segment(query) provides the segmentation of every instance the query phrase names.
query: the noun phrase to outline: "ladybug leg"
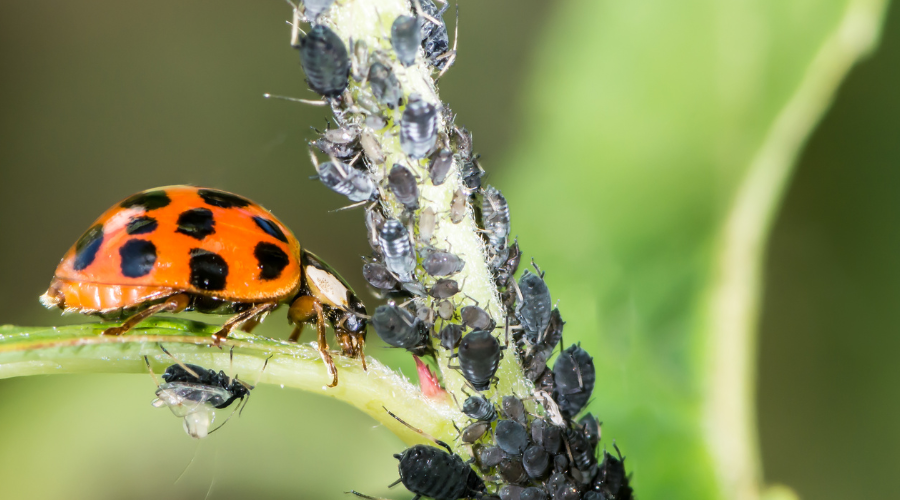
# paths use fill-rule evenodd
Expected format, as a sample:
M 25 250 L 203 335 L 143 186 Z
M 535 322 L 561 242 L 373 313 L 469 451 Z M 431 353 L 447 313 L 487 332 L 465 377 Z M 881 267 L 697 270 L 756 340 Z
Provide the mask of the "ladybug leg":
M 341 330 L 337 330 L 336 334 L 341 345 L 343 354 L 352 357 L 360 357 L 364 371 L 367 371 L 365 356 L 363 351 L 365 340 L 364 336 L 360 334 L 356 334 Z
M 149 317 L 160 312 L 181 312 L 189 305 L 190 300 L 187 294 L 180 293 L 172 296 L 160 303 L 149 307 L 129 317 L 121 326 L 109 328 L 104 331 L 101 335 L 121 335 L 127 332 Z
M 222 341 L 226 339 L 232 330 L 241 324 L 250 319 L 267 313 L 276 307 L 277 303 L 268 302 L 257 304 L 246 310 L 233 316 L 225 323 L 221 329 L 213 334 L 214 345 L 219 346 Z
M 327 387 L 335 387 L 338 382 L 338 374 L 332 358 L 328 350 L 327 341 L 325 331 L 325 317 L 321 302 L 311 296 L 299 296 L 291 305 L 288 314 L 290 321 L 297 325 L 290 339 L 296 341 L 300 334 L 304 325 L 310 322 L 315 322 L 317 330 L 318 344 L 317 349 L 326 367 L 328 372 L 333 378 L 332 383 Z

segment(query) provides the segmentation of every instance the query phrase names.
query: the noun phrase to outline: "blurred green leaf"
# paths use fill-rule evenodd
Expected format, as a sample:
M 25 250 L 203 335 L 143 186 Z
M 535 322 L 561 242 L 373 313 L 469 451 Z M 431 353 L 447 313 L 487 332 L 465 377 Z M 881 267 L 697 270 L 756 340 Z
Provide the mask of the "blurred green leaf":
M 638 496 L 645 499 L 758 498 L 761 476 L 756 440 L 754 391 L 755 333 L 760 267 L 769 225 L 797 153 L 851 66 L 875 45 L 886 2 L 879 0 L 608 1 L 573 0 L 548 20 L 525 99 L 524 126 L 498 185 L 505 187 L 525 254 L 537 256 L 568 325 L 564 341 L 580 341 L 596 358 L 598 381 L 591 409 L 603 422 L 607 448 L 616 440 L 628 458 Z

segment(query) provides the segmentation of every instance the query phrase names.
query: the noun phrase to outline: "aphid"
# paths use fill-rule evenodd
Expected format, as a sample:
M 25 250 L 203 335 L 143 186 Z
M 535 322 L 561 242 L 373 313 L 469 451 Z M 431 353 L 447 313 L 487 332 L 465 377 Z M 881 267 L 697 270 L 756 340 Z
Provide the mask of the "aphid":
M 400 129 L 400 136 L 401 148 L 405 154 L 414 159 L 420 159 L 426 157 L 433 149 L 437 141 L 438 111 L 434 105 L 423 100 L 419 95 L 414 93 L 409 96 L 409 100 L 401 118 Z
M 441 345 L 443 348 L 451 351 L 457 347 L 461 340 L 462 334 L 462 329 L 461 325 L 450 323 L 452 324 L 446 324 L 440 331 L 439 336 Z
M 375 137 L 373 132 L 369 128 L 365 128 L 360 135 L 360 144 L 369 160 L 378 165 L 383 164 L 386 159 L 382 149 L 380 145 Z
M 530 487 L 523 490 L 520 495 L 520 500 L 548 500 L 547 493 L 543 490 L 539 488 L 535 487 Z M 584 497 L 585 499 L 588 497 Z
M 448 451 L 420 444 L 407 449 L 402 453 L 393 455 L 399 460 L 400 481 L 407 489 L 415 494 L 414 500 L 418 500 L 422 496 L 440 500 L 453 500 L 481 497 L 485 489 L 485 484 L 472 468 L 457 455 L 452 453 L 446 445 L 440 442 Z
M 431 162 L 429 168 L 430 177 L 434 186 L 442 185 L 453 165 L 453 155 L 451 151 L 447 149 L 440 149 L 431 156 Z
M 544 448 L 549 454 L 554 455 L 560 452 L 562 445 L 562 433 L 559 427 L 553 425 L 541 419 L 534 419 L 532 422 L 531 432 L 533 441 Z
M 450 218 L 452 223 L 457 224 L 461 222 L 467 213 L 467 196 L 464 190 L 460 187 L 454 194 L 451 201 L 450 212 Z
M 463 325 L 476 330 L 493 330 L 495 326 L 495 322 L 485 310 L 477 306 L 464 306 L 460 311 Z
M 363 275 L 369 284 L 375 288 L 383 290 L 392 290 L 397 286 L 398 282 L 394 276 L 390 274 L 390 273 L 384 265 L 376 262 L 377 263 L 366 263 L 363 267 Z
M 478 458 L 484 468 L 488 468 L 496 466 L 501 462 L 504 457 L 502 450 L 498 447 L 487 447 L 479 449 Z
M 184 418 L 184 431 L 195 439 L 202 439 L 208 435 L 215 416 L 211 409 L 225 409 L 237 400 L 246 403 L 253 388 L 237 379 L 229 377 L 222 371 L 218 372 L 195 365 L 189 364 L 182 365 L 176 364 L 168 367 L 162 377 L 165 382 L 159 386 L 156 392 L 157 398 L 151 403 L 155 407 L 167 406 L 177 417 Z
M 379 242 L 387 268 L 396 275 L 402 283 L 414 281 L 413 271 L 416 265 L 416 256 L 407 231 L 403 225 L 395 219 L 385 220 L 379 235 Z
M 416 179 L 410 170 L 403 166 L 395 163 L 392 168 L 388 176 L 388 186 L 394 194 L 397 199 L 407 210 L 413 211 L 419 208 L 418 196 L 418 189 Z
M 553 396 L 559 406 L 560 412 L 565 416 L 570 418 L 578 414 L 590 398 L 595 382 L 595 370 L 591 356 L 578 345 L 572 345 L 559 355 L 553 367 L 554 378 L 556 386 L 554 390 Z
M 519 458 L 504 458 L 498 466 L 498 470 L 502 478 L 506 480 L 507 482 L 515 484 L 523 484 L 529 480 L 521 461 Z
M 443 300 L 437 303 L 437 310 L 438 316 L 447 321 L 451 320 L 455 313 L 455 305 L 448 300 Z
M 330 8 L 330 7 L 334 2 L 334 0 L 303 0 L 303 4 L 305 7 L 305 12 L 307 17 L 311 22 L 315 23 L 320 15 Z
M 564 325 L 566 323 L 562 320 L 558 309 L 555 307 L 551 313 L 549 323 L 546 332 L 542 341 L 533 347 L 525 357 L 524 368 L 525 375 L 532 381 L 537 381 L 543 374 L 546 368 L 546 364 L 554 349 L 561 339 Z
M 354 129 L 342 128 L 326 130 L 314 143 L 318 149 L 324 153 L 337 158 L 343 161 L 350 161 L 357 153 L 356 141 L 358 137 L 358 132 Z
M 443 278 L 436 281 L 435 283 L 429 291 L 429 295 L 437 299 L 447 299 L 459 293 L 460 289 L 458 282 L 451 279 Z
M 472 444 L 481 439 L 486 432 L 491 428 L 490 422 L 477 421 L 464 428 L 461 434 L 461 439 L 463 443 Z
M 414 64 L 418 50 L 422 40 L 421 21 L 416 17 L 400 15 L 396 18 L 391 27 L 391 44 L 397 56 L 398 61 L 404 66 L 408 67 Z
M 325 97 L 339 97 L 348 86 L 351 62 L 344 43 L 336 33 L 324 25 L 318 24 L 305 36 L 300 36 L 299 47 L 301 65 L 307 77 L 307 81 L 311 89 Z
M 501 403 L 501 407 L 504 414 L 507 418 L 520 423 L 524 425 L 526 422 L 526 414 L 524 405 L 521 399 L 512 395 L 507 395 L 502 398 Z
M 509 252 L 504 262 L 494 270 L 496 274 L 495 276 L 498 287 L 506 287 L 518 268 L 521 258 L 521 252 L 516 239 L 513 244 L 509 246 Z
M 510 217 L 508 204 L 504 196 L 494 186 L 489 186 L 484 192 L 482 200 L 482 223 L 488 237 L 488 242 L 494 251 L 498 251 L 506 248 L 508 238 L 510 229 Z
M 329 129 L 323 132 L 323 138 L 332 143 L 341 144 L 351 144 L 358 138 L 358 130 L 344 127 L 334 129 Z
M 517 422 L 510 420 L 498 420 L 495 432 L 495 438 L 498 446 L 505 452 L 510 455 L 521 455 L 525 450 L 529 443 L 528 434 L 524 426 Z
M 532 344 L 536 344 L 542 341 L 550 319 L 552 305 L 549 289 L 541 277 L 526 270 L 519 281 L 518 287 L 521 292 L 520 301 L 516 309 L 516 314 L 524 330 L 525 338 Z
M 464 378 L 478 391 L 485 391 L 489 389 L 499 365 L 501 354 L 501 348 L 497 339 L 492 336 L 489 331 L 480 330 L 468 333 L 462 340 L 458 349 L 459 367 Z
M 429 275 L 437 277 L 448 276 L 459 272 L 465 267 L 465 262 L 456 255 L 448 252 L 440 251 L 436 251 L 428 254 L 423 261 L 422 266 Z
M 580 496 L 579 489 L 575 485 L 568 481 L 563 481 L 553 492 L 553 500 L 579 500 Z
M 512 484 L 507 484 L 500 489 L 499 494 L 501 500 L 520 500 L 522 491 L 525 489 L 519 486 Z
M 565 453 L 561 453 L 563 454 L 558 454 L 553 457 L 553 462 L 555 472 L 565 473 L 568 469 L 568 460 Z
M 471 161 L 463 162 L 460 171 L 464 186 L 468 189 L 473 191 L 481 188 L 481 180 L 485 173 L 476 159 L 473 158 Z
M 579 424 L 581 425 L 583 434 L 588 441 L 592 448 L 595 448 L 599 442 L 601 437 L 601 432 L 600 423 L 590 412 L 579 420 Z
M 583 472 L 589 470 L 591 465 L 595 463 L 594 454 L 594 450 L 583 433 L 568 427 L 565 431 L 565 436 L 574 461 L 575 466 Z
M 422 46 L 425 52 L 425 56 L 429 63 L 439 69 L 443 69 L 451 59 L 444 56 L 450 49 L 449 38 L 446 26 L 442 17 L 447 8 L 449 8 L 449 3 L 445 4 L 443 8 L 438 10 L 432 0 L 420 0 L 421 6 L 425 14 L 438 21 L 438 25 L 426 19 L 422 26 Z
M 402 89 L 399 82 L 390 67 L 379 62 L 375 62 L 370 66 L 368 78 L 372 93 L 378 102 L 392 109 L 399 105 L 402 99 Z
M 463 404 L 462 412 L 471 418 L 481 421 L 491 422 L 497 419 L 497 413 L 492 403 L 487 399 L 482 396 L 469 396 Z
M 404 309 L 392 304 L 378 306 L 370 321 L 379 337 L 386 343 L 394 347 L 407 349 L 414 354 L 421 355 L 427 350 L 427 330 L 420 320 Z
M 531 445 L 524 451 L 522 461 L 525 471 L 532 478 L 539 479 L 546 476 L 550 469 L 550 456 L 543 447 L 536 445 Z
M 219 345 L 233 329 L 251 320 L 259 320 L 282 303 L 289 303 L 288 319 L 296 326 L 291 339 L 296 340 L 304 324 L 316 325 L 321 356 L 333 378 L 331 386 L 337 385 L 337 373 L 326 345 L 325 324 L 331 323 L 345 355 L 365 359 L 362 351 L 366 332 L 366 309 L 347 283 L 334 270 L 310 252 L 302 248 L 293 233 L 266 209 L 240 196 L 218 190 L 185 186 L 170 186 L 137 193 L 106 211 L 63 257 L 41 302 L 46 306 L 111 319 L 127 318 L 121 326 L 107 329 L 105 335 L 122 335 L 155 313 L 191 311 L 233 315 L 212 338 Z
M 432 240 L 436 223 L 436 215 L 432 207 L 429 206 L 422 210 L 419 216 L 419 240 L 423 243 L 428 244 Z
M 633 492 L 629 484 L 629 479 L 626 475 L 624 464 L 624 458 L 616 445 L 614 445 L 618 458 L 615 457 L 605 451 L 603 460 L 598 470 L 598 475 L 594 478 L 593 489 L 603 494 L 605 498 L 619 500 L 631 500 Z
M 319 180 L 328 188 L 340 194 L 344 195 L 353 202 L 362 202 L 376 199 L 378 193 L 374 181 L 367 173 L 340 162 L 336 159 L 319 164 L 315 156 L 311 154 L 312 161 L 318 173 Z
M 367 44 L 364 40 L 356 40 L 351 43 L 353 51 L 351 57 L 351 76 L 358 82 L 363 82 L 368 75 L 369 69 L 369 52 Z
M 367 235 L 369 244 L 375 254 L 380 257 L 382 254 L 379 234 L 385 222 L 385 218 L 378 209 L 373 206 L 366 209 L 366 219 Z

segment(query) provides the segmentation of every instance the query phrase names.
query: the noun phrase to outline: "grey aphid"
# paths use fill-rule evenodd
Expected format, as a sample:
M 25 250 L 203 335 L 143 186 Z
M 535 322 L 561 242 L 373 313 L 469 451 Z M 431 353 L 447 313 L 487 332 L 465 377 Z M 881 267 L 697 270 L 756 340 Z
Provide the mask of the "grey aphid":
M 487 447 L 479 450 L 478 457 L 481 465 L 487 468 L 493 467 L 499 464 L 505 456 L 503 452 L 499 447 L 493 446 L 495 447 Z
M 503 479 L 510 483 L 517 484 L 525 484 L 529 479 L 526 473 L 520 458 L 509 457 L 500 462 L 498 467 L 498 471 Z
M 505 197 L 501 194 L 499 190 L 492 186 L 488 186 L 483 195 L 482 202 L 482 219 L 483 227 L 487 234 L 489 244 L 494 251 L 499 251 L 506 248 L 510 229 L 510 220 L 509 207 Z
M 437 280 L 429 291 L 429 295 L 437 299 L 446 299 L 455 295 L 460 292 L 459 283 L 455 280 L 444 278 Z
M 489 390 L 499 365 L 502 350 L 496 338 L 488 331 L 479 330 L 468 333 L 462 340 L 458 349 L 459 368 L 463 376 L 478 392 Z
M 402 65 L 408 67 L 415 63 L 416 56 L 422 39 L 421 21 L 416 17 L 400 15 L 396 18 L 391 27 L 391 42 L 393 49 Z
M 357 82 L 361 82 L 368 76 L 369 68 L 369 52 L 367 44 L 362 40 L 356 40 L 352 42 L 351 69 L 351 75 Z
M 501 403 L 501 407 L 505 416 L 509 419 L 516 421 L 524 425 L 526 422 L 526 414 L 524 405 L 521 399 L 513 395 L 507 395 L 502 398 Z
M 516 308 L 516 315 L 524 330 L 525 338 L 532 344 L 536 344 L 541 341 L 548 325 L 551 313 L 551 297 L 547 285 L 541 277 L 526 270 L 518 282 L 518 286 L 521 293 L 520 301 Z
M 548 474 L 550 469 L 550 455 L 540 446 L 536 445 L 532 445 L 527 448 L 523 454 L 523 465 L 527 474 L 531 477 L 537 479 L 542 478 Z
M 366 263 L 363 268 L 363 276 L 372 287 L 383 290 L 390 290 L 396 287 L 398 283 L 396 279 L 390 273 L 384 265 L 379 263 Z
M 461 325 L 449 323 L 443 326 L 444 327 L 440 330 L 439 337 L 441 346 L 446 349 L 451 351 L 456 348 L 461 340 L 462 334 L 462 329 Z M 464 404 L 463 412 L 468 414 Z
M 495 437 L 498 446 L 505 452 L 510 455 L 521 455 L 525 450 L 529 443 L 528 434 L 524 426 L 517 422 L 510 420 L 501 420 L 497 422 Z
M 464 306 L 460 311 L 463 325 L 476 330 L 493 330 L 495 326 L 495 323 L 488 313 L 483 309 L 477 306 Z
M 436 224 L 436 215 L 432 207 L 429 206 L 422 210 L 419 216 L 419 238 L 420 242 L 427 244 L 431 242 L 434 232 Z
M 366 173 L 335 160 L 323 163 L 316 166 L 319 178 L 322 183 L 334 191 L 344 195 L 354 202 L 373 200 L 377 197 L 377 189 L 371 177 Z
M 385 222 L 379 234 L 379 243 L 387 268 L 397 276 L 401 282 L 407 282 L 414 281 L 413 271 L 416 265 L 416 256 L 406 229 L 400 222 L 394 219 L 390 219 Z
M 385 157 L 381 147 L 374 135 L 374 133 L 368 128 L 364 128 L 360 135 L 360 144 L 369 160 L 378 165 L 385 163 Z
M 425 52 L 425 56 L 429 63 L 439 69 L 443 69 L 449 60 L 449 57 L 441 57 L 450 50 L 450 46 L 448 32 L 442 16 L 449 6 L 449 2 L 442 7 L 439 11 L 432 0 L 420 0 L 420 2 L 423 12 L 440 23 L 436 24 L 427 19 L 423 19 L 422 30 L 422 46 Z
M 415 177 L 409 169 L 399 164 L 394 164 L 388 176 L 388 186 L 398 200 L 407 210 L 413 211 L 419 208 L 418 197 L 418 187 Z
M 445 180 L 453 164 L 453 155 L 451 151 L 447 149 L 441 149 L 433 154 L 431 157 L 431 163 L 429 169 L 430 177 L 432 181 L 433 185 L 437 186 L 442 184 Z
M 334 0 L 302 0 L 305 7 L 306 15 L 310 22 L 315 23 L 320 15 L 330 8 L 330 7 L 334 2 Z
M 482 396 L 469 396 L 463 404 L 462 412 L 471 418 L 478 420 L 490 422 L 497 419 L 497 414 L 493 405 L 489 400 Z
M 413 352 L 421 352 L 427 341 L 427 331 L 420 320 L 404 309 L 392 304 L 378 306 L 370 321 L 379 337 L 386 343 L 394 347 L 404 348 Z
M 426 272 L 432 276 L 439 277 L 451 275 L 461 271 L 465 267 L 465 262 L 456 255 L 448 252 L 440 251 L 436 251 L 430 253 L 423 261 L 422 265 Z
M 437 306 L 437 310 L 438 316 L 447 321 L 451 320 L 453 318 L 455 311 L 455 306 L 448 300 L 441 300 Z
M 370 246 L 377 256 L 381 256 L 382 252 L 380 244 L 380 239 L 379 235 L 385 221 L 384 217 L 378 209 L 373 206 L 366 209 L 365 221 L 367 229 L 367 236 Z
M 502 487 L 499 491 L 500 500 L 521 500 L 521 493 L 525 490 L 520 486 L 512 484 L 507 484 Z
M 460 170 L 464 186 L 471 190 L 475 190 L 481 188 L 481 180 L 485 173 L 478 162 L 476 157 L 469 161 L 464 161 Z
M 299 46 L 301 65 L 306 75 L 308 84 L 312 90 L 326 97 L 336 97 L 342 94 L 349 84 L 350 59 L 345 46 L 339 36 L 326 26 L 320 24 L 311 29 L 307 36 L 301 37 Z
M 479 440 L 491 427 L 490 422 L 479 421 L 469 425 L 461 432 L 461 439 L 463 443 L 472 444 Z
M 414 159 L 420 159 L 426 157 L 433 149 L 437 141 L 438 111 L 434 105 L 424 101 L 418 94 L 411 94 L 405 110 L 402 115 L 400 126 L 400 141 L 403 152 Z
M 374 96 L 380 103 L 387 106 L 392 109 L 399 105 L 402 98 L 402 90 L 398 80 L 389 67 L 379 62 L 375 62 L 370 66 L 368 78 L 371 89 Z
M 450 214 L 451 223 L 457 224 L 463 220 L 467 212 L 467 206 L 466 202 L 468 197 L 463 189 L 459 188 L 454 194 L 451 201 Z
M 542 489 L 537 487 L 528 487 L 523 490 L 520 495 L 520 500 L 548 500 L 548 496 L 546 492 Z M 587 492 L 582 500 L 588 500 L 588 494 L 592 492 Z M 527 465 L 526 470 L 527 472 Z

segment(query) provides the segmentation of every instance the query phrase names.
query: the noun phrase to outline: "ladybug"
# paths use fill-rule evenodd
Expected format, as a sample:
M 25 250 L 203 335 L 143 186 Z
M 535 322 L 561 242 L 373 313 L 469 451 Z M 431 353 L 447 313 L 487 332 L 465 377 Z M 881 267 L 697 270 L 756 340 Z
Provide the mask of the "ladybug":
M 234 314 L 212 337 L 216 346 L 228 337 L 229 332 L 242 325 L 247 332 L 281 303 L 289 303 L 288 319 L 295 327 L 290 339 L 296 341 L 306 323 L 317 326 L 319 352 L 333 380 L 329 387 L 337 386 L 338 376 L 324 336 L 326 321 L 333 326 L 344 355 L 360 358 L 365 370 L 366 309 L 344 279 L 318 257 L 301 247 L 293 233 L 267 210 L 248 199 L 224 191 L 188 186 L 167 186 L 135 194 L 107 210 L 67 252 L 57 268 L 47 292 L 40 299 L 44 306 L 125 322 L 104 331 L 103 335 L 122 335 L 155 313 L 191 311 L 214 314 Z

